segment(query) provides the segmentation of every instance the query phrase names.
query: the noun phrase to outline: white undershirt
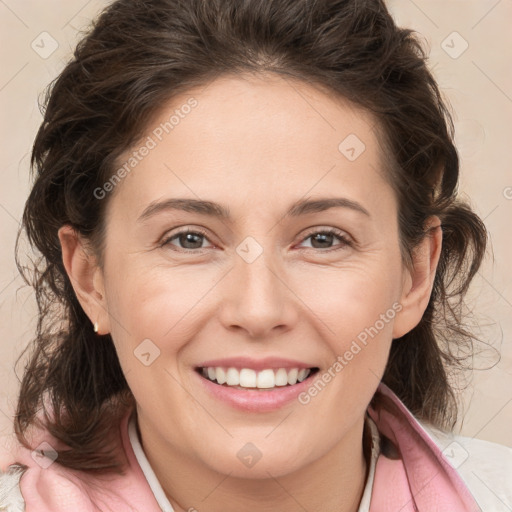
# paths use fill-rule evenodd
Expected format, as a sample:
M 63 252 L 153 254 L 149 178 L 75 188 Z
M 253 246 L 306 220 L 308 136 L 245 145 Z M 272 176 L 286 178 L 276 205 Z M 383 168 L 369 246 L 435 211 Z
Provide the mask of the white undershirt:
M 162 512 L 174 512 L 173 508 L 166 496 L 141 446 L 137 431 L 135 419 L 135 415 L 132 415 L 129 422 L 128 429 L 129 438 L 136 458 Z M 358 512 L 369 512 L 370 503 L 375 471 L 376 461 L 380 453 L 380 436 L 377 427 L 371 418 L 366 414 L 365 419 L 369 426 L 372 438 L 370 468 Z

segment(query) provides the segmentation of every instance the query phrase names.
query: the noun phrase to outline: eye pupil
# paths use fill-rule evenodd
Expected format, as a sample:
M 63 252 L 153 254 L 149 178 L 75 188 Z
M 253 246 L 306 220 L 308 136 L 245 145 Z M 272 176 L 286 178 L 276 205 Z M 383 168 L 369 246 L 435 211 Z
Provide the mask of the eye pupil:
M 193 233 L 183 233 L 179 235 L 180 241 L 180 243 L 189 249 L 201 248 L 202 242 L 201 237 L 202 239 L 202 235 L 197 234 Z M 193 247 L 186 246 L 187 243 L 192 243 Z M 196 238 L 196 243 L 194 245 L 194 238 Z
M 327 242 L 327 244 L 332 243 L 333 234 L 323 233 L 319 233 L 312 236 L 312 246 L 316 248 L 315 246 L 315 242 L 319 237 L 320 239 L 320 248 L 325 247 L 325 243 Z

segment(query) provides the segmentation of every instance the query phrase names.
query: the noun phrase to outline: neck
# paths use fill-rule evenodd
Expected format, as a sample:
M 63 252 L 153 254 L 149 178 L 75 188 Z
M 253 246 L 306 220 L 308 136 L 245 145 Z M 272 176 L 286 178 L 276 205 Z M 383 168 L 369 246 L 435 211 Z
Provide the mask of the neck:
M 360 419 L 344 437 L 341 441 L 324 455 L 293 472 L 277 477 L 270 474 L 268 478 L 249 479 L 216 472 L 204 464 L 185 456 L 180 450 L 158 440 L 146 439 L 143 433 L 145 454 L 169 500 L 176 512 L 237 512 L 241 510 L 263 512 L 279 510 L 283 512 L 295 512 L 307 510 L 318 512 L 326 512 L 334 510 L 338 512 L 357 512 L 363 493 L 368 471 L 367 463 L 363 451 L 363 434 L 364 418 Z

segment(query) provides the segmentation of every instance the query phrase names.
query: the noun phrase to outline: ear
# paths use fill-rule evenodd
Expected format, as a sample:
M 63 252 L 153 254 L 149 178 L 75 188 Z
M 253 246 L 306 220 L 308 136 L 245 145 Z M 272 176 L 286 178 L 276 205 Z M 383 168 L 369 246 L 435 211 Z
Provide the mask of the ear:
M 436 216 L 431 216 L 427 221 L 425 227 L 427 234 L 413 252 L 412 257 L 412 269 L 404 269 L 404 281 L 400 303 L 402 308 L 395 318 L 393 330 L 393 338 L 399 338 L 413 329 L 420 321 L 427 307 L 431 295 L 442 245 L 442 231 L 440 219 Z
M 63 263 L 78 300 L 92 323 L 98 322 L 98 334 L 107 334 L 110 330 L 110 322 L 104 286 L 103 272 L 97 263 L 97 259 L 86 247 L 81 236 L 70 225 L 64 225 L 59 229 L 58 234 L 61 246 Z

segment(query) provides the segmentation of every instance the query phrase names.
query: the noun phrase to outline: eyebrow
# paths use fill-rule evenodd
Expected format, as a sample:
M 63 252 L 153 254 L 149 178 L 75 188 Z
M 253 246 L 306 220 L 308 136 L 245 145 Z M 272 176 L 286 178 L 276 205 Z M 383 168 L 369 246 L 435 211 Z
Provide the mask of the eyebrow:
M 211 201 L 188 198 L 184 199 L 172 198 L 159 201 L 152 202 L 143 212 L 136 221 L 143 222 L 163 211 L 176 210 L 184 211 L 213 217 L 228 221 L 232 221 L 230 209 L 220 204 Z M 341 207 L 351 209 L 370 217 L 370 213 L 359 203 L 347 198 L 337 197 L 335 198 L 304 199 L 293 203 L 286 213 L 285 217 L 297 217 L 303 215 L 325 211 L 332 208 Z

